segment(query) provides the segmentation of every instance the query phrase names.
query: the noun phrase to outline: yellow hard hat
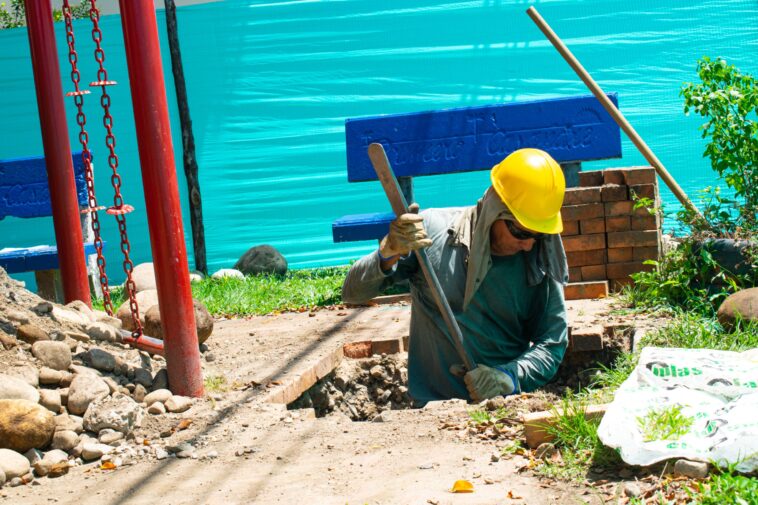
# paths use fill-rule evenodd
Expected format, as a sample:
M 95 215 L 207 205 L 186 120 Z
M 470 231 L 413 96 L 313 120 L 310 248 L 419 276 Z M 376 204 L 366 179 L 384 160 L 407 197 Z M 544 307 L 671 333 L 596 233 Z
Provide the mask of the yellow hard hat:
M 563 202 L 565 190 L 565 179 L 560 165 L 547 153 L 541 150 L 532 148 L 525 148 L 513 152 L 491 170 L 491 182 L 496 192 L 521 225 L 531 230 L 547 234 L 556 234 L 564 231 L 560 211 Z

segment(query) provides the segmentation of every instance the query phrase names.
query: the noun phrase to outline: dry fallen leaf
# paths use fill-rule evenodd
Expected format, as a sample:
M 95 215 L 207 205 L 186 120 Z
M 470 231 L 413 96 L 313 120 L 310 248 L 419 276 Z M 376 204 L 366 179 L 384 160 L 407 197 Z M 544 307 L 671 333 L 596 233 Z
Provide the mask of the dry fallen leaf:
M 117 468 L 115 464 L 113 462 L 109 461 L 105 461 L 100 465 L 100 469 L 103 470 L 112 470 Z
M 192 420 L 190 419 L 182 419 L 178 424 L 176 427 L 176 431 L 181 431 L 186 429 L 192 424 Z
M 455 493 L 469 493 L 474 492 L 473 486 L 469 481 L 465 480 L 456 480 L 450 492 Z
M 517 499 L 522 499 L 522 497 L 512 492 L 514 491 L 510 490 L 508 491 L 507 497 L 510 499 L 516 500 Z

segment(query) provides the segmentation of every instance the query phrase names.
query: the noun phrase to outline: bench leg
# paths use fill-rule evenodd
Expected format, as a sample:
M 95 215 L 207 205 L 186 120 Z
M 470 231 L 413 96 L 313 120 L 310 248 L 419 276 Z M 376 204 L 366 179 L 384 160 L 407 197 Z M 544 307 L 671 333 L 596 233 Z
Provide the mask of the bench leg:
M 58 303 L 63 303 L 64 300 L 63 287 L 59 269 L 53 270 L 45 270 L 35 271 L 35 277 L 37 285 L 37 291 L 39 296 L 47 300 Z

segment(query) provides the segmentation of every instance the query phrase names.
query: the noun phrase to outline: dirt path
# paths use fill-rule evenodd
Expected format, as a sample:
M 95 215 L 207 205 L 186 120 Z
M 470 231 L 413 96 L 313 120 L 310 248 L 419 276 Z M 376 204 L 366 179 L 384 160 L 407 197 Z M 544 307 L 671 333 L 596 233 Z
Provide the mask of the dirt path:
M 527 461 L 521 457 L 492 461 L 497 444 L 467 436 L 464 432 L 439 429 L 442 421 L 465 422 L 468 408 L 459 401 L 420 410 L 391 411 L 387 422 L 353 422 L 340 413 L 314 420 L 311 410 L 287 411 L 285 405 L 266 402 L 285 393 L 296 396 L 323 374 L 347 341 L 400 338 L 407 334 L 409 306 L 395 304 L 367 308 L 323 310 L 312 314 L 298 313 L 218 322 L 205 356 L 204 375 L 224 377 L 231 391 L 211 392 L 183 414 L 167 414 L 161 426 L 147 420 L 136 434 L 148 452 L 158 446 L 170 450 L 185 441 L 192 444 L 186 460 L 170 456 L 160 461 L 150 456 L 127 458 L 117 470 L 102 470 L 99 463 L 85 464 L 56 479 L 36 479 L 38 484 L 1 489 L 0 498 L 6 503 L 147 504 L 226 504 L 243 503 L 280 504 L 383 504 L 600 503 L 590 489 L 544 484 L 531 474 L 517 472 Z M 577 325 L 608 321 L 608 301 L 587 301 L 570 304 L 570 317 Z M 453 494 L 448 491 L 457 479 L 471 480 L 476 492 L 468 494 Z M 183 420 L 191 420 L 193 424 L 164 438 L 167 422 L 175 426 Z

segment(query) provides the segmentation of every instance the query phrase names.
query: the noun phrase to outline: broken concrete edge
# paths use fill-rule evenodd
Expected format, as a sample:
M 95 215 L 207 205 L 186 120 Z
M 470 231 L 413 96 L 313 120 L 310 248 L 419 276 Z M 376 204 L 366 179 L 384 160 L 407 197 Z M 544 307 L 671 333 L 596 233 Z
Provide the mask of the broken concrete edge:
M 408 335 L 402 337 L 382 338 L 371 340 L 366 340 L 350 342 L 343 345 L 343 351 L 344 357 L 352 359 L 363 359 L 371 357 L 372 355 L 391 354 L 395 354 L 406 351 L 408 347 Z
M 290 376 L 286 376 L 281 379 L 281 384 L 277 385 L 264 395 L 263 402 L 281 404 L 289 404 L 298 398 L 319 380 L 325 377 L 335 369 L 341 362 L 343 358 L 343 347 L 339 346 L 318 360 L 304 371 Z
M 546 442 L 551 442 L 555 437 L 547 431 L 547 428 L 555 426 L 557 418 L 563 415 L 563 409 L 557 408 L 553 410 L 537 412 L 526 414 L 522 418 L 524 426 L 524 434 L 528 447 L 533 449 Z M 609 404 L 601 404 L 587 406 L 584 412 L 586 419 L 590 420 L 601 419 L 604 415 Z

